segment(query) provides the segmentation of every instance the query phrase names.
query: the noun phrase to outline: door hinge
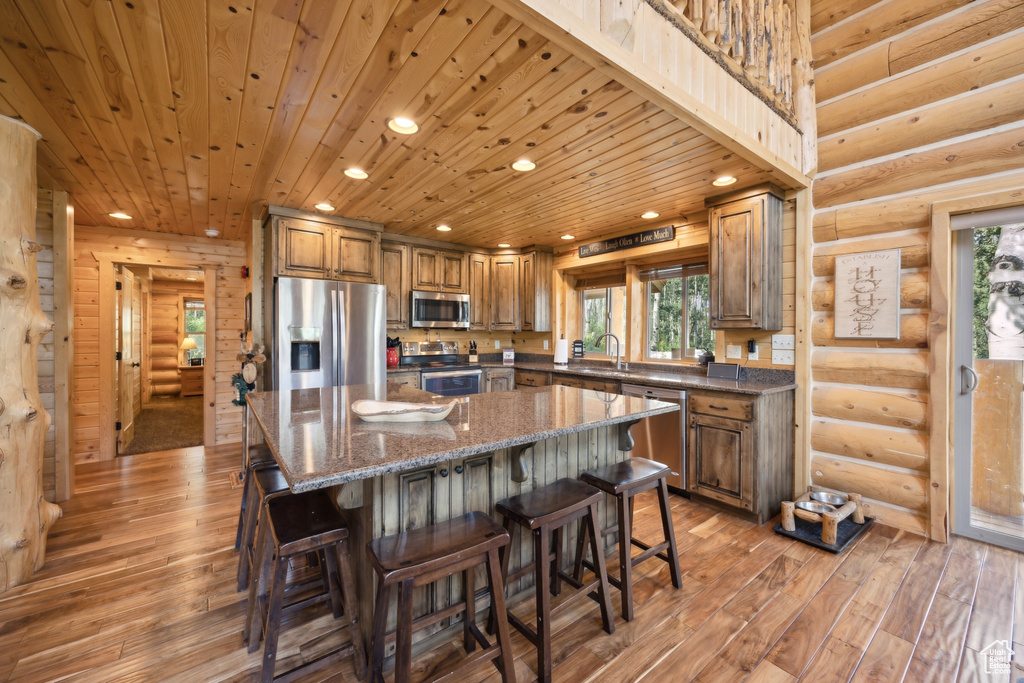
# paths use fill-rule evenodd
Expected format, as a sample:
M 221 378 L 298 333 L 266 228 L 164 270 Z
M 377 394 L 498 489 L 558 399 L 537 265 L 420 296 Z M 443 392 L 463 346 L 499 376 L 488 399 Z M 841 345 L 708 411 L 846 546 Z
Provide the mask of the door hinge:
M 115 360 L 117 361 L 121 361 L 122 359 L 122 353 L 121 351 L 117 351 L 116 353 L 115 351 Z
M 115 290 L 120 291 L 122 290 L 122 282 L 116 280 L 115 285 Z
M 115 421 L 115 429 L 116 431 L 120 431 L 122 429 L 122 425 L 121 421 L 117 421 L 116 423 Z

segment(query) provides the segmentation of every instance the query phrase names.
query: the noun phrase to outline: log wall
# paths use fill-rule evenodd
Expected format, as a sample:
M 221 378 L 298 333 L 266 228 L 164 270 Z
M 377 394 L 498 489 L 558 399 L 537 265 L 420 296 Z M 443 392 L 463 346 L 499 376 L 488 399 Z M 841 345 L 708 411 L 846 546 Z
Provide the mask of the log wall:
M 882 522 L 944 540 L 947 532 L 949 454 L 944 436 L 930 437 L 931 423 L 944 424 L 945 388 L 932 388 L 929 341 L 945 323 L 945 293 L 930 291 L 931 268 L 948 269 L 949 248 L 931 243 L 931 208 L 934 203 L 1021 188 L 1024 157 L 1024 63 L 1019 54 L 1024 35 L 1024 5 L 1017 0 L 942 1 L 884 0 L 875 3 L 822 0 L 812 3 L 811 20 L 818 121 L 819 173 L 813 184 L 813 243 L 808 255 L 810 306 L 810 407 L 811 443 L 808 461 L 811 483 L 864 494 L 870 514 Z M 901 247 L 901 339 L 884 341 L 833 339 L 834 261 L 836 255 Z M 932 254 L 942 254 L 941 263 L 931 263 Z
M 75 272 L 75 295 L 74 400 L 75 422 L 73 450 L 76 463 L 113 457 L 113 435 L 100 433 L 101 415 L 111 407 L 103 405 L 100 388 L 113 377 L 113 354 L 109 358 L 110 378 L 100 371 L 105 366 L 100 356 L 101 322 L 104 317 L 103 306 L 109 302 L 100 293 L 101 267 L 104 263 L 117 263 L 198 269 L 209 268 L 215 278 L 216 298 L 215 303 L 217 331 L 215 343 L 213 406 L 207 408 L 208 416 L 212 411 L 216 445 L 241 441 L 241 409 L 231 403 L 236 394 L 229 378 L 240 369 L 236 357 L 244 319 L 244 298 L 246 283 L 238 274 L 245 263 L 245 245 L 241 242 L 177 236 L 105 227 L 79 227 L 74 246 Z
M 180 373 L 178 368 L 181 361 L 181 353 L 179 349 L 181 325 L 181 296 L 187 295 L 203 298 L 203 283 L 162 280 L 153 280 L 151 286 L 150 308 L 151 312 L 151 335 L 149 353 L 150 362 L 147 371 L 153 396 L 176 395 L 180 392 Z

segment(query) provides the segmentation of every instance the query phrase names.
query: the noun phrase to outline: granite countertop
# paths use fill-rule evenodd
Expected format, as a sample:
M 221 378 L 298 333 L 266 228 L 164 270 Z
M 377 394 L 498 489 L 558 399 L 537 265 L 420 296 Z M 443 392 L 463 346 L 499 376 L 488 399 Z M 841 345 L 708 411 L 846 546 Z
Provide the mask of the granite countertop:
M 791 382 L 770 382 L 753 379 L 732 380 L 710 379 L 702 374 L 660 371 L 647 369 L 617 370 L 612 367 L 587 366 L 570 364 L 564 367 L 557 367 L 551 362 L 520 362 L 516 361 L 514 368 L 524 370 L 550 372 L 566 375 L 613 380 L 624 383 L 675 389 L 702 389 L 717 390 L 750 395 L 760 395 L 793 390 L 798 386 Z M 485 363 L 481 364 L 486 367 L 502 367 L 500 363 Z
M 570 387 L 554 386 L 446 398 L 410 387 L 393 384 L 374 384 L 246 394 L 247 402 L 293 492 L 307 491 L 564 435 L 679 410 L 676 404 L 642 398 L 618 396 Z M 458 402 L 446 419 L 438 422 L 367 423 L 351 412 L 350 405 L 360 399 L 403 401 L 434 404 Z

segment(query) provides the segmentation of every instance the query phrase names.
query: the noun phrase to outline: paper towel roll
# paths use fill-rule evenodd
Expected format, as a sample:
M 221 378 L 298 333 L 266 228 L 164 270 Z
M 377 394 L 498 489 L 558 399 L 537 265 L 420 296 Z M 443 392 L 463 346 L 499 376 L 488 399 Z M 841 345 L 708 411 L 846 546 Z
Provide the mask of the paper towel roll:
M 554 357 L 554 364 L 567 364 L 568 360 L 568 340 L 564 339 L 558 339 L 555 344 Z

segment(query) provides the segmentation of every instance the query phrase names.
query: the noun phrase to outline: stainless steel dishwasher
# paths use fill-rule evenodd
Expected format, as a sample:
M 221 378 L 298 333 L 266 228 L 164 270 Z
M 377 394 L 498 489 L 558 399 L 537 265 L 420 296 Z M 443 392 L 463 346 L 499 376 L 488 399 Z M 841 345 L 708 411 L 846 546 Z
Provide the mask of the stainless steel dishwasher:
M 679 475 L 667 477 L 668 488 L 674 492 L 686 494 L 686 475 L 685 452 L 686 431 L 685 427 L 686 397 L 685 391 L 639 385 L 621 384 L 622 395 L 649 398 L 678 404 L 681 411 L 644 418 L 630 430 L 635 442 L 631 455 L 645 458 L 665 464 Z

